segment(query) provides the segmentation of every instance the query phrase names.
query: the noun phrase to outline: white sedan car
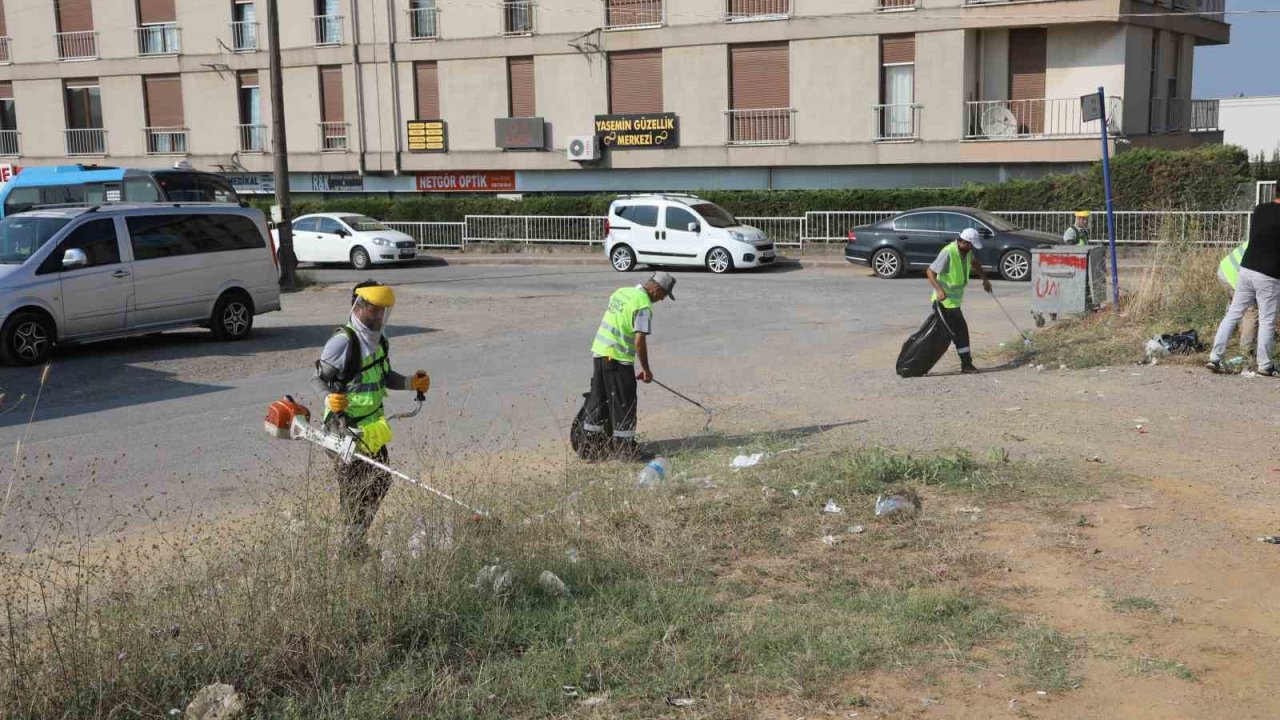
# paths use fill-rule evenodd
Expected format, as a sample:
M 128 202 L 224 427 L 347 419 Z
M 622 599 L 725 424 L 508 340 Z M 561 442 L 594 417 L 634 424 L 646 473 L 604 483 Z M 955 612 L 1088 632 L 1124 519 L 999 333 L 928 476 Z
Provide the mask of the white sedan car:
M 417 244 L 414 238 L 402 232 L 390 229 L 380 222 L 366 216 L 347 213 L 316 213 L 299 217 L 293 221 L 293 237 L 295 254 L 299 262 L 320 263 L 350 263 L 354 268 L 362 270 L 374 265 L 411 261 L 416 258 Z M 278 235 L 274 229 L 272 235 L 278 249 Z

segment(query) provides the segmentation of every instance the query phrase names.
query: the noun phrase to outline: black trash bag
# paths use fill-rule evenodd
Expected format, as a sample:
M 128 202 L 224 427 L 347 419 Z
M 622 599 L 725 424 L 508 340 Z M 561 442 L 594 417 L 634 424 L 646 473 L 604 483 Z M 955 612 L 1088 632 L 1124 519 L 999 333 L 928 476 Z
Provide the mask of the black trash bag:
M 904 378 L 917 377 L 927 374 L 943 356 L 952 342 L 952 334 L 943 317 L 936 302 L 929 316 L 919 330 L 910 336 L 903 345 L 896 364 L 897 374 Z
M 1206 347 L 1204 343 L 1200 341 L 1198 333 L 1194 328 L 1183 333 L 1165 334 L 1161 335 L 1160 342 L 1171 354 L 1180 355 L 1186 355 L 1204 351 Z
M 607 412 L 602 422 L 605 431 L 598 433 L 588 433 L 584 431 L 583 426 L 587 413 L 587 406 L 590 396 L 589 392 L 583 394 L 583 403 L 573 421 L 570 432 L 570 440 L 572 449 L 583 460 L 593 461 L 601 459 L 608 455 L 611 448 L 612 424 Z

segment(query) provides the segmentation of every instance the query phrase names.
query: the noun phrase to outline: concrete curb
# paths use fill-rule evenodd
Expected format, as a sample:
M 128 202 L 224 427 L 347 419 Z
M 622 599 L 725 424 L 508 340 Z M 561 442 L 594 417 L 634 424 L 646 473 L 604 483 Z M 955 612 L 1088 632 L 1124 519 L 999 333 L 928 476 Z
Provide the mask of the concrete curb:
M 493 254 L 454 254 L 432 255 L 420 257 L 423 264 L 435 265 L 552 266 L 599 266 L 603 269 L 608 269 L 607 263 L 602 257 L 595 255 L 562 254 L 530 255 L 515 253 L 497 253 Z M 806 256 L 796 257 L 780 256 L 774 265 L 805 269 L 824 269 L 849 268 L 866 271 L 865 266 L 851 264 L 841 255 L 829 256 Z M 1145 262 L 1120 260 L 1119 268 L 1123 270 L 1141 270 L 1147 267 Z

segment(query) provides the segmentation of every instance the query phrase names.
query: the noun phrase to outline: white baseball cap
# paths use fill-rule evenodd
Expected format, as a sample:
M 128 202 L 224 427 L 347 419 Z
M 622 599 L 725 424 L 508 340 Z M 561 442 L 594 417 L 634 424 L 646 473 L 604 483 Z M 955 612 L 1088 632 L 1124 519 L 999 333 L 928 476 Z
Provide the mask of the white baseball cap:
M 978 231 L 973 228 L 964 228 L 959 235 L 959 239 L 972 244 L 975 248 L 980 249 L 983 247 L 981 237 Z

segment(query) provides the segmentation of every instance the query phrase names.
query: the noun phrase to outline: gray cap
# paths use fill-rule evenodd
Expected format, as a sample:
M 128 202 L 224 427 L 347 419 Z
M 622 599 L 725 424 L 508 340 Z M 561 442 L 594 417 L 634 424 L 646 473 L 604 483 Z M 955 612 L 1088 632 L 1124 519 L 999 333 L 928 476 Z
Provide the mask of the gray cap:
M 667 297 L 674 301 L 675 299 L 673 292 L 676 283 L 676 279 L 668 273 L 663 271 L 658 271 L 653 274 L 649 281 L 661 287 L 665 292 Z

